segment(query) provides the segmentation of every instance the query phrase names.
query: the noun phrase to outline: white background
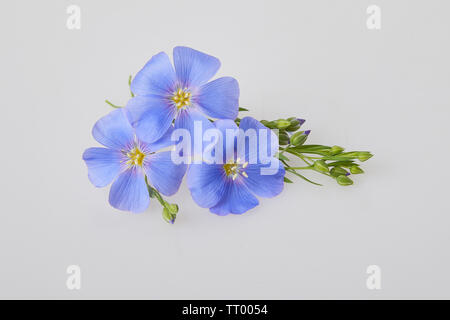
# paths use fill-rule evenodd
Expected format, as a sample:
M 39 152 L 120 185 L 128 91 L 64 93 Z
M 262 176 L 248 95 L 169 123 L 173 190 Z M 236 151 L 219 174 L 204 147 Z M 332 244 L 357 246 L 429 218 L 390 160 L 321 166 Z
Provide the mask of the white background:
M 449 1 L 324 0 L 296 1 L 113 1 L 9 1 L 1 4 L 0 23 L 1 44 L 0 81 L 2 108 L 1 143 L 0 298 L 270 298 L 450 298 L 449 219 L 448 184 L 450 82 Z M 181 206 L 175 226 L 162 221 L 159 204 L 154 201 L 147 212 L 137 215 L 116 211 L 107 204 L 108 188 L 96 189 L 89 182 L 81 155 L 85 148 L 98 145 L 89 133 L 96 120 L 111 110 L 103 101 L 106 97 L 117 104 L 125 104 L 129 96 L 127 76 L 136 73 L 151 56 L 163 50 L 170 54 L 175 45 L 186 45 L 218 57 L 223 62 L 218 76 L 231 75 L 239 80 L 241 91 L 241 106 L 250 108 L 252 116 L 262 119 L 296 116 L 307 119 L 305 128 L 311 129 L 310 142 L 371 151 L 376 155 L 363 166 L 367 173 L 356 177 L 354 186 L 343 188 L 324 176 L 308 175 L 326 185 L 318 188 L 299 179 L 275 199 L 263 199 L 260 206 L 244 215 L 220 217 L 196 206 L 184 183 L 179 193 L 170 199 Z M 82 290 L 70 292 L 66 287 L 66 267 L 74 263 L 82 269 Z M 382 289 L 373 291 L 366 289 L 366 266 L 378 264 L 382 271 Z M 372 3 L 380 6 L 382 13 L 381 31 L 366 29 L 366 8 Z M 81 6 L 81 30 L 66 29 L 66 7 L 72 3 Z

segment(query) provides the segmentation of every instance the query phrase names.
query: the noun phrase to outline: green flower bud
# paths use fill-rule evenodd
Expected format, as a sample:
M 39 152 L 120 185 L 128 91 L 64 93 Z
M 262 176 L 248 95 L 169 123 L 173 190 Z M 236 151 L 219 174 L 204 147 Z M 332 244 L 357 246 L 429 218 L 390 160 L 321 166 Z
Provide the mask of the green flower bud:
M 277 128 L 276 123 L 273 121 L 262 120 L 259 122 L 268 128 L 273 129 Z
M 162 216 L 165 221 L 172 224 L 174 223 L 176 218 L 176 214 L 171 214 L 167 208 L 163 208 Z
M 365 172 L 357 165 L 354 165 L 350 167 L 350 172 L 353 174 L 361 174 Z
M 276 127 L 279 129 L 285 129 L 291 125 L 291 122 L 287 120 L 281 119 L 275 121 Z
M 289 144 L 290 140 L 289 135 L 285 132 L 279 132 L 279 136 L 278 134 L 279 140 L 279 144 L 281 145 L 285 145 Z
M 343 152 L 344 150 L 345 149 L 339 146 L 332 146 L 330 150 L 330 154 L 332 155 L 336 155 Z
M 346 175 L 349 173 L 346 170 L 340 167 L 335 167 L 330 170 L 331 177 L 332 176 L 336 178 L 341 175 Z
M 291 144 L 295 146 L 299 146 L 305 143 L 307 139 L 310 132 L 309 130 L 307 131 L 301 131 L 294 133 L 291 137 Z
M 287 131 L 292 132 L 298 131 L 296 130 L 300 129 L 300 125 L 298 124 L 292 125 L 292 123 L 288 128 L 284 129 Z
M 359 160 L 363 162 L 364 161 L 368 160 L 369 159 L 373 156 L 370 152 L 364 151 L 360 152 L 359 151 L 357 156 Z
M 329 169 L 327 165 L 324 160 L 318 160 L 314 162 L 314 169 L 317 171 L 327 173 L 325 172 L 329 172 Z
M 359 152 L 347 152 L 339 154 L 339 157 L 350 159 L 358 158 Z
M 348 176 L 344 175 L 341 175 L 336 178 L 336 179 L 339 185 L 345 186 L 352 185 L 353 183 L 353 182 Z
M 294 118 L 289 118 L 288 121 L 290 121 L 290 126 L 286 128 L 286 131 L 293 132 L 298 131 L 296 130 L 300 129 L 301 125 L 300 119 Z
M 176 204 L 169 204 L 169 202 L 167 206 L 168 208 L 170 213 L 173 214 L 177 214 L 179 209 L 178 205 Z

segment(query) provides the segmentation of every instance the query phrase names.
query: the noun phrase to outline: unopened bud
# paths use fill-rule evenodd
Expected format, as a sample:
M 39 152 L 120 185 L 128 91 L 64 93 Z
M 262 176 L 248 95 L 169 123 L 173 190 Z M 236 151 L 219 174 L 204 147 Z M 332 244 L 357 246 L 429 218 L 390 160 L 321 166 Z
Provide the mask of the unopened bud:
M 290 143 L 290 139 L 288 134 L 284 132 L 279 132 L 279 144 L 282 145 L 286 145 Z
M 344 148 L 343 148 L 339 146 L 332 146 L 330 150 L 330 154 L 332 155 L 336 155 L 344 151 Z
M 286 120 L 289 120 L 291 124 L 290 126 L 286 128 L 286 131 L 293 132 L 297 131 L 301 126 L 304 122 L 304 120 L 302 119 L 294 118 L 290 118 Z
M 281 119 L 275 121 L 276 125 L 277 128 L 280 129 L 284 129 L 288 128 L 291 124 L 291 122 L 287 120 Z
M 345 175 L 341 175 L 336 178 L 336 179 L 338 183 L 339 184 L 343 186 L 353 185 L 353 181 L 347 176 Z
M 325 173 L 329 171 L 329 169 L 327 165 L 324 160 L 318 160 L 314 162 L 314 168 L 316 171 L 323 172 Z
M 361 174 L 365 172 L 357 165 L 352 165 L 354 166 L 350 167 L 350 172 L 353 174 Z
M 373 156 L 370 152 L 364 151 L 360 152 L 359 151 L 357 156 L 359 160 L 363 162 L 364 161 L 368 160 L 369 159 Z
M 172 224 L 174 223 L 176 218 L 176 214 L 171 214 L 167 208 L 163 208 L 162 216 L 165 221 Z
M 303 144 L 307 139 L 308 136 L 310 132 L 310 130 L 306 131 L 301 131 L 294 133 L 291 137 L 291 144 L 295 146 L 299 146 Z
M 176 204 L 170 204 L 168 203 L 167 207 L 170 213 L 173 214 L 177 214 L 179 209 L 178 205 Z
M 346 175 L 349 173 L 346 170 L 340 167 L 335 167 L 330 170 L 330 172 L 331 176 L 336 177 L 336 178 L 341 175 Z
M 275 129 L 277 127 L 275 122 L 272 121 L 262 120 L 259 122 L 268 128 L 273 129 Z

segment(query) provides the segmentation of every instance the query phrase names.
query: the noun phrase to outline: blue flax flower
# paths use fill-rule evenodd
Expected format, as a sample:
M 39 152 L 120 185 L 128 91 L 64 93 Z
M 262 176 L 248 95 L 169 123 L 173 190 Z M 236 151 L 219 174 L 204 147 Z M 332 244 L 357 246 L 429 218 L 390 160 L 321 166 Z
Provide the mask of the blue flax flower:
M 116 109 L 96 122 L 92 131 L 93 137 L 106 148 L 95 147 L 87 149 L 83 154 L 83 158 L 88 168 L 88 176 L 93 185 L 97 187 L 104 187 L 113 182 L 109 194 L 109 203 L 115 208 L 122 210 L 134 212 L 143 212 L 148 206 L 150 200 L 146 183 L 145 176 L 154 187 L 161 193 L 165 195 L 172 195 L 177 191 L 186 170 L 186 164 L 175 165 L 171 160 L 171 151 L 155 152 L 172 144 L 170 140 L 170 128 L 163 137 L 154 143 L 148 145 L 138 138 L 128 120 L 124 109 Z
M 211 163 L 191 164 L 188 170 L 187 177 L 188 186 L 195 202 L 201 207 L 209 208 L 211 212 L 219 215 L 236 214 L 241 214 L 258 205 L 258 200 L 255 196 L 271 198 L 277 195 L 283 190 L 285 171 L 283 165 L 274 156 L 278 150 L 278 140 L 272 131 L 253 118 L 245 117 L 240 121 L 239 130 L 233 120 L 217 120 L 214 124 L 222 133 L 224 142 L 223 163 Z M 245 148 L 237 147 L 238 137 L 249 129 L 263 130 L 267 144 L 263 144 L 259 135 L 256 142 L 245 138 Z M 226 134 L 227 129 L 241 131 L 231 141 Z M 269 170 L 270 163 L 265 164 L 261 157 L 260 149 L 264 149 L 264 153 L 271 162 L 273 170 Z M 262 174 L 262 168 L 268 169 L 271 174 Z
M 152 57 L 134 78 L 131 84 L 131 90 L 136 95 L 127 105 L 130 120 L 138 135 L 146 142 L 153 142 L 160 138 L 167 130 L 175 119 L 175 129 L 181 128 L 189 130 L 192 135 L 194 121 L 202 122 L 204 127 L 211 127 L 206 117 L 221 119 L 235 119 L 238 113 L 239 87 L 237 80 L 231 77 L 224 77 L 208 82 L 216 73 L 220 66 L 220 61 L 214 57 L 187 47 L 175 47 L 173 51 L 174 69 L 167 54 L 161 52 Z

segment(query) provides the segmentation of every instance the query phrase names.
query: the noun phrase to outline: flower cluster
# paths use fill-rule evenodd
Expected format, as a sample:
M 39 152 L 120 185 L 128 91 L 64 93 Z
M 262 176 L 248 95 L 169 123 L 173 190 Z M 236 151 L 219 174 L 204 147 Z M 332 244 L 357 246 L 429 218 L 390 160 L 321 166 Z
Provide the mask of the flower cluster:
M 368 152 L 344 152 L 343 148 L 336 146 L 304 145 L 310 132 L 301 130 L 304 120 L 296 118 L 280 119 L 274 121 L 258 120 L 251 117 L 238 118 L 238 113 L 249 111 L 239 107 L 239 85 L 235 78 L 223 77 L 210 81 L 220 67 L 220 61 L 214 57 L 187 47 L 176 47 L 173 51 L 173 66 L 166 52 L 157 53 L 129 82 L 132 97 L 123 108 L 106 101 L 115 109 L 96 122 L 91 134 L 103 147 L 88 148 L 82 155 L 88 169 L 88 178 L 95 187 L 104 187 L 112 183 L 109 195 L 109 203 L 115 208 L 126 211 L 141 212 L 147 210 L 151 198 L 158 200 L 163 208 L 163 218 L 170 223 L 174 222 L 178 212 L 178 205 L 166 201 L 162 195 L 171 196 L 177 192 L 185 174 L 192 198 L 200 206 L 218 215 L 241 214 L 258 205 L 258 197 L 274 197 L 283 190 L 284 184 L 292 182 L 285 174 L 290 173 L 315 184 L 298 171 L 311 170 L 333 177 L 341 185 L 348 185 L 353 183 L 348 174 L 363 173 L 356 160 L 364 161 L 373 156 Z M 289 165 L 293 155 L 307 164 L 301 167 Z

